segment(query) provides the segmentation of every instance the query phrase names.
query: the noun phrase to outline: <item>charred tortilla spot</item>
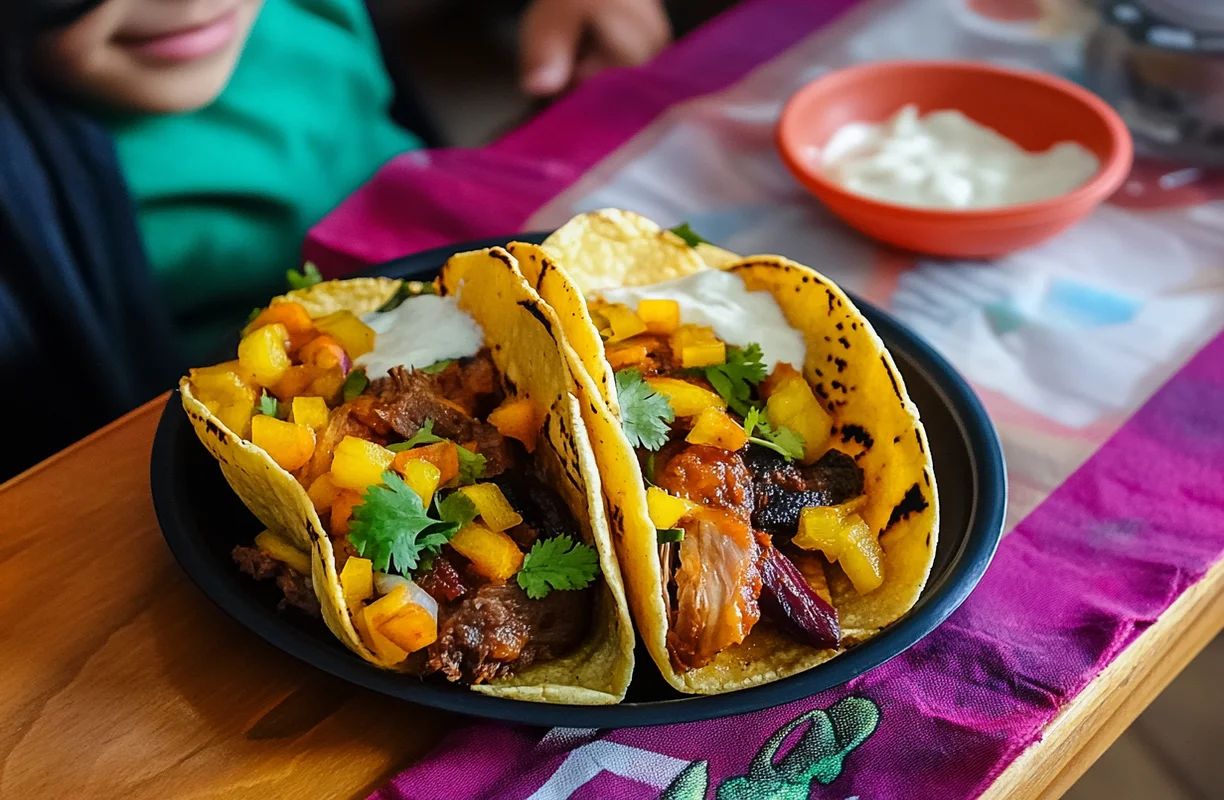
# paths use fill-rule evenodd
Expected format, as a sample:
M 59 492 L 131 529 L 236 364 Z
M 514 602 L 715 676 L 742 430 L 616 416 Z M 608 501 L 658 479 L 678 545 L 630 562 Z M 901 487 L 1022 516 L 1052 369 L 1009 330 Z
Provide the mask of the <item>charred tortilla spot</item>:
M 839 373 L 843 372 L 847 367 L 849 363 L 845 360 L 840 358 L 833 359 L 833 362 L 836 366 Z
M 835 328 L 840 331 L 844 330 L 844 323 L 842 322 L 837 322 Z
M 831 337 L 826 335 L 826 336 L 823 337 L 825 342 L 832 342 L 832 341 Z
M 931 543 L 931 534 L 932 533 L 928 532 L 926 538 L 925 543 L 927 547 L 929 547 Z
M 846 443 L 852 440 L 863 446 L 865 450 L 870 450 L 874 443 L 874 439 L 865 428 L 857 424 L 847 423 L 841 427 L 841 434 L 842 442 Z
M 828 304 L 828 313 L 830 316 L 833 312 L 836 298 L 831 290 L 826 289 Z
M 910 514 L 923 512 L 929 505 L 919 486 L 916 482 L 910 488 L 899 503 L 895 506 L 885 527 L 889 528 L 899 521 L 906 519 Z
M 851 346 L 847 338 L 843 336 L 838 338 L 838 342 L 846 349 L 850 349 Z
M 826 357 L 826 361 L 828 362 L 832 362 L 834 361 L 834 357 L 830 354 L 829 353 Z
M 834 380 L 829 384 L 832 388 L 842 392 L 844 395 L 846 392 L 846 388 L 840 381 Z
M 226 433 L 221 427 L 211 420 L 205 420 L 206 431 L 212 434 L 219 442 L 224 443 L 228 442 L 228 437 Z
M 904 400 L 899 390 L 895 376 L 884 355 L 880 355 L 880 359 L 889 377 L 895 396 L 904 403 Z
M 857 322 L 852 322 L 851 325 L 852 330 L 857 330 L 858 328 Z
M 550 336 L 553 336 L 552 326 L 536 302 L 529 300 L 521 300 L 517 303 L 525 309 L 542 324 L 548 332 Z
M 822 398 L 827 400 L 829 396 L 824 386 L 823 382 L 818 382 L 814 388 L 817 394 Z
M 803 283 L 808 283 L 810 280 L 810 276 L 806 275 L 804 275 L 801 279 Z
M 923 474 L 924 483 L 929 489 L 930 485 L 930 476 L 927 470 L 924 469 Z
M 824 377 L 823 372 L 818 368 L 814 368 L 814 370 L 815 374 L 819 377 Z
M 900 442 L 900 436 L 895 436 L 893 439 L 893 443 L 896 444 Z
M 922 437 L 918 429 L 914 430 L 915 437 L 918 447 L 921 452 L 925 454 L 925 448 L 923 442 Z
M 797 293 L 799 293 L 801 291 L 801 287 L 797 285 L 794 287 L 794 291 Z

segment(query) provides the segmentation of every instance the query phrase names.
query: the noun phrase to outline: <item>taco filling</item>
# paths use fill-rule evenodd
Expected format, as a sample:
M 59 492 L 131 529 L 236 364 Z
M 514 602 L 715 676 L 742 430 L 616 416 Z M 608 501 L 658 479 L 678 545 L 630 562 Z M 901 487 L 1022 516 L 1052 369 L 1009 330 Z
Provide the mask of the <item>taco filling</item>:
M 345 309 L 315 319 L 297 301 L 278 301 L 258 314 L 244 332 L 235 361 L 190 372 L 194 395 L 232 431 L 268 455 L 303 487 L 331 544 L 340 594 L 362 645 L 384 664 L 420 675 L 439 674 L 456 683 L 484 684 L 568 654 L 589 638 L 597 602 L 598 553 L 584 541 L 582 526 L 533 457 L 547 412 L 503 378 L 479 327 L 455 300 L 418 285 L 416 295 L 404 288 L 377 311 L 360 317 Z M 258 580 L 277 580 L 288 604 L 319 615 L 310 555 L 284 537 L 265 530 L 251 547 L 236 547 L 232 556 L 242 570 Z

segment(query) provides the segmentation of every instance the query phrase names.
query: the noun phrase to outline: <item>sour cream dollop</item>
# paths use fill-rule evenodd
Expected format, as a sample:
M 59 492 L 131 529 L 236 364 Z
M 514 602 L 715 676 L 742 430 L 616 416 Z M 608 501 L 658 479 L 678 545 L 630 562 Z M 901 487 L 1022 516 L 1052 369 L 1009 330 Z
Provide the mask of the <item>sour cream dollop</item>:
M 954 110 L 939 110 L 920 117 L 916 106 L 907 105 L 885 124 L 855 122 L 839 127 L 822 150 L 813 153 L 816 163 L 828 177 L 855 193 L 888 202 L 923 208 L 976 209 L 1007 206 L 1050 198 L 1070 192 L 1087 182 L 1101 167 L 1097 156 L 1077 142 L 1059 142 L 1040 154 L 1026 151 L 1008 138 Z
M 763 354 L 763 361 L 771 371 L 778 362 L 785 362 L 801 370 L 806 350 L 801 334 L 789 326 L 779 306 L 768 291 L 748 291 L 741 278 L 733 273 L 713 269 L 701 271 L 679 279 L 649 285 L 600 290 L 597 294 L 610 303 L 622 303 L 634 309 L 643 298 L 673 299 L 679 303 L 682 322 L 711 326 L 719 338 L 730 344 L 742 347 L 754 343 L 760 344 Z
M 376 332 L 375 349 L 357 359 L 355 364 L 365 367 L 367 376 L 372 379 L 385 376 L 392 367 L 418 368 L 427 366 L 441 360 L 474 356 L 483 346 L 483 332 L 477 323 L 465 312 L 460 309 L 454 296 L 421 295 L 408 298 L 392 311 L 367 313 L 362 320 Z

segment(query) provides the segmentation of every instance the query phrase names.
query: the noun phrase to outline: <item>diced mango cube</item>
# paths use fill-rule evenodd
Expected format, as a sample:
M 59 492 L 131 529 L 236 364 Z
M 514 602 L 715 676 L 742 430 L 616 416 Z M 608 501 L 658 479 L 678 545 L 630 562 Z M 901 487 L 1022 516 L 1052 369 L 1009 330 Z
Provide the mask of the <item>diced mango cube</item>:
M 355 359 L 373 350 L 375 345 L 376 334 L 374 330 L 364 323 L 349 310 L 340 310 L 314 320 L 315 326 L 320 330 L 336 339 L 351 358 Z
M 644 299 L 639 302 L 637 310 L 637 315 L 645 324 L 649 332 L 657 334 L 672 334 L 680 325 L 680 307 L 677 301 L 669 299 Z
M 364 502 L 360 492 L 349 489 L 340 489 L 332 500 L 329 521 L 329 534 L 334 537 L 345 536 L 349 535 L 353 510 Z
M 317 396 L 323 398 L 330 405 L 336 405 L 340 403 L 342 390 L 346 379 L 345 374 L 338 366 L 331 368 L 314 368 L 315 376 L 305 393 L 311 396 Z
M 694 368 L 722 364 L 726 362 L 726 344 L 720 341 L 684 345 L 681 351 L 681 365 L 685 368 Z
M 312 383 L 317 378 L 319 373 L 314 367 L 307 365 L 295 365 L 288 368 L 277 382 L 267 388 L 280 402 L 290 402 L 296 397 L 308 394 Z
M 716 393 L 682 379 L 663 377 L 650 377 L 645 380 L 653 391 L 668 398 L 669 402 L 676 417 L 694 416 L 709 408 L 724 410 L 727 406 L 726 402 Z
M 605 356 L 610 366 L 615 370 L 641 365 L 646 360 L 647 350 L 644 345 L 625 342 L 611 345 L 605 349 Z
M 265 530 L 256 536 L 254 542 L 257 548 L 267 555 L 287 565 L 295 571 L 304 575 L 311 575 L 310 555 L 300 550 L 287 540 L 269 530 Z
M 326 425 L 329 419 L 330 412 L 324 399 L 320 397 L 299 396 L 292 399 L 290 419 L 294 423 L 305 426 L 316 431 Z
M 703 326 L 692 323 L 686 323 L 678 326 L 669 339 L 674 354 L 678 357 L 682 356 L 683 349 L 688 346 L 713 343 L 720 341 L 710 326 Z
M 439 471 L 438 485 L 444 486 L 459 475 L 458 446 L 452 441 L 442 441 L 414 448 L 396 453 L 392 468 L 403 475 L 405 466 L 411 460 L 423 460 L 432 463 Z
M 496 484 L 488 483 L 480 483 L 464 487 L 459 490 L 472 501 L 485 526 L 494 531 L 505 531 L 522 523 L 523 519 L 514 509 Z
M 409 603 L 402 611 L 384 622 L 378 628 L 379 632 L 401 649 L 410 653 L 426 647 L 436 641 L 438 633 L 437 619 L 421 606 L 415 603 Z
M 698 507 L 697 504 L 684 498 L 677 497 L 655 486 L 647 486 L 647 500 L 649 516 L 656 529 L 662 530 L 675 527 L 679 520 Z
M 193 383 L 199 383 L 202 378 L 207 383 L 207 378 L 213 376 L 224 377 L 227 383 L 230 379 L 227 373 L 232 373 L 238 377 L 240 381 L 249 387 L 254 388 L 256 382 L 254 374 L 245 369 L 238 360 L 236 359 L 210 366 L 190 369 L 190 375 Z
M 758 390 L 762 398 L 767 400 L 772 395 L 774 390 L 789 381 L 794 379 L 803 380 L 802 374 L 787 362 L 778 362 L 774 369 L 759 386 Z
M 807 381 L 800 377 L 787 380 L 775 388 L 765 404 L 770 426 L 788 428 L 802 437 L 804 444 L 803 463 L 811 463 L 824 454 L 831 431 L 832 418 L 817 399 Z
M 623 304 L 611 304 L 600 307 L 599 311 L 607 321 L 612 332 L 607 341 L 618 342 L 647 331 L 647 327 L 644 321 L 633 311 Z
M 355 606 L 371 598 L 374 593 L 372 560 L 350 555 L 341 571 L 339 577 L 344 597 L 347 605 Z
M 423 506 L 428 508 L 432 502 L 434 494 L 439 484 L 440 470 L 431 462 L 419 458 L 405 462 L 401 471 L 404 481 L 421 499 Z
M 696 418 L 693 426 L 685 440 L 691 444 L 707 445 L 737 452 L 747 443 L 747 435 L 743 427 L 723 411 L 715 408 L 706 408 L 701 411 Z
M 511 398 L 507 397 L 487 418 L 488 423 L 493 424 L 503 436 L 516 439 L 524 444 L 528 452 L 534 452 L 537 440 L 544 421 L 543 416 L 537 410 L 534 402 L 527 398 Z
M 333 502 L 341 490 L 335 483 L 330 473 L 324 473 L 313 481 L 308 489 L 308 496 L 316 510 L 320 514 L 330 510 Z
M 294 471 L 308 462 L 313 454 L 315 446 L 315 435 L 312 429 L 303 425 L 283 421 L 260 413 L 251 420 L 251 443 L 265 451 L 279 466 L 288 471 Z
M 259 313 L 245 328 L 243 332 L 244 336 L 264 326 L 279 323 L 285 326 L 289 339 L 289 351 L 295 352 L 315 335 L 315 325 L 308 311 L 300 304 L 294 301 L 283 301 L 272 304 Z
M 401 610 L 409 601 L 406 587 L 401 586 L 373 603 L 360 609 L 352 614 L 352 620 L 365 645 L 382 660 L 389 663 L 398 663 L 407 658 L 408 653 L 385 636 L 380 630 L 381 625 Z
M 350 356 L 340 342 L 333 336 L 326 334 L 320 334 L 301 347 L 298 356 L 302 363 L 313 367 L 322 372 L 338 370 L 342 375 L 347 375 L 352 364 Z
M 839 563 L 859 594 L 865 594 L 879 587 L 883 579 L 883 552 L 877 537 L 863 519 L 853 510 L 856 500 L 839 506 L 804 508 L 801 513 L 798 530 L 792 541 L 799 548 L 822 551 L 828 559 Z
M 391 467 L 395 457 L 394 453 L 373 442 L 346 435 L 335 448 L 332 462 L 331 473 L 337 486 L 361 492 L 371 485 L 382 484 L 382 474 Z
M 288 334 L 285 325 L 278 323 L 260 327 L 242 338 L 238 347 L 238 359 L 243 368 L 255 376 L 256 381 L 263 386 L 270 386 L 277 383 L 292 364 L 287 350 Z
M 480 523 L 472 522 L 460 529 L 450 541 L 450 545 L 458 552 L 470 560 L 475 571 L 495 582 L 504 582 L 521 568 L 524 556 L 512 538 L 504 532 L 494 531 Z
M 196 396 L 227 428 L 240 437 L 247 438 L 249 431 L 249 424 L 254 411 L 258 395 L 256 390 L 244 377 L 245 371 L 234 361 L 225 365 L 191 370 L 190 376 Z M 231 364 L 237 369 L 229 369 Z

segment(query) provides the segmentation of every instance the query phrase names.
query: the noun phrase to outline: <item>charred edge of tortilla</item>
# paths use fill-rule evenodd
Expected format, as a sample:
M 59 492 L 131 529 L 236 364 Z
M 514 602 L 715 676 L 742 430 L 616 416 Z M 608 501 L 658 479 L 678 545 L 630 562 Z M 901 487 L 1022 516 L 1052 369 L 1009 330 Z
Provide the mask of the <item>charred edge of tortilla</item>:
M 929 505 L 919 485 L 915 482 L 907 491 L 900 502 L 895 506 L 885 527 L 886 530 L 898 522 L 907 518 L 910 514 L 923 512 Z
M 517 303 L 524 308 L 543 325 L 550 337 L 556 340 L 556 336 L 551 324 L 547 317 L 539 307 L 538 303 L 532 300 L 521 300 Z
M 880 360 L 886 371 L 889 377 L 892 388 L 897 399 L 904 405 L 904 398 L 901 393 L 895 376 L 892 368 L 888 362 L 887 355 L 883 353 L 880 356 Z
M 228 433 L 211 419 L 204 419 L 206 431 L 216 437 L 219 442 L 223 444 L 227 443 L 228 439 Z
M 929 488 L 931 484 L 930 478 L 929 471 L 924 468 L 923 473 L 924 484 Z
M 917 428 L 914 428 L 914 433 L 918 448 L 921 453 L 925 454 L 925 447 L 921 431 Z
M 874 443 L 874 440 L 870 433 L 863 427 L 857 424 L 847 423 L 840 428 L 841 440 L 844 445 L 852 440 L 863 446 L 865 450 L 870 450 Z

